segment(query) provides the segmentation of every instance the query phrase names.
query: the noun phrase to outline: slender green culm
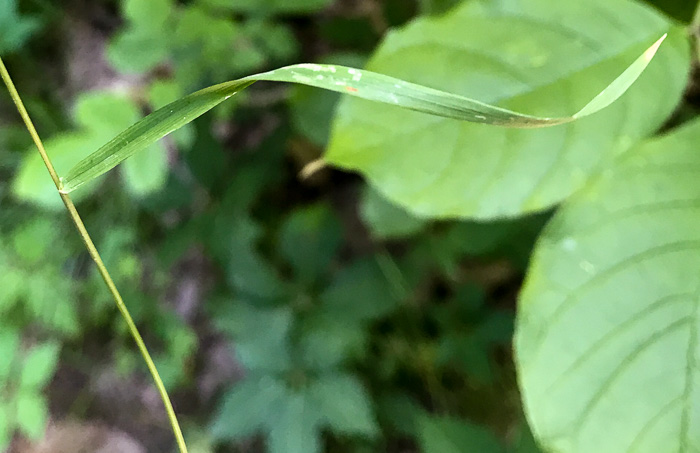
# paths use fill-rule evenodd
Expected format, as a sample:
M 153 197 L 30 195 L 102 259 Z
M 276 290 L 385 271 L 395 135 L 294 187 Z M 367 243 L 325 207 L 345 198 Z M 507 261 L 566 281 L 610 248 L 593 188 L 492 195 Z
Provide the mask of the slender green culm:
M 187 448 L 176 416 L 169 397 L 153 361 L 137 328 L 119 292 L 114 283 L 69 195 L 63 192 L 60 178 L 56 172 L 39 136 L 19 95 L 1 58 L 0 59 L 0 74 L 23 121 L 33 140 L 65 206 L 78 232 L 116 304 L 118 309 L 128 326 L 130 332 L 148 368 L 158 390 L 164 405 L 180 452 L 187 453 Z

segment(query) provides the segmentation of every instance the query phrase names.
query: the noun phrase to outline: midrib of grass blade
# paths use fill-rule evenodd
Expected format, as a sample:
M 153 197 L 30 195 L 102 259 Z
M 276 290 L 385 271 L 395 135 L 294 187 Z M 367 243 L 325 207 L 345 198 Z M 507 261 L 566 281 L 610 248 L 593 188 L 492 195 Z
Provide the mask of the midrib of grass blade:
M 77 164 L 61 180 L 63 193 L 69 193 L 85 183 L 108 171 L 138 151 L 145 148 L 171 132 L 188 123 L 240 91 L 257 81 L 272 81 L 297 83 L 325 89 L 425 113 L 459 120 L 517 128 L 547 127 L 566 123 L 596 113 L 618 99 L 637 79 L 646 68 L 667 35 L 663 35 L 601 92 L 579 111 L 567 117 L 552 118 L 532 116 L 491 105 L 458 95 L 415 84 L 374 72 L 334 65 L 304 64 L 290 66 L 209 87 L 182 98 L 154 112 L 125 130 L 105 145 Z

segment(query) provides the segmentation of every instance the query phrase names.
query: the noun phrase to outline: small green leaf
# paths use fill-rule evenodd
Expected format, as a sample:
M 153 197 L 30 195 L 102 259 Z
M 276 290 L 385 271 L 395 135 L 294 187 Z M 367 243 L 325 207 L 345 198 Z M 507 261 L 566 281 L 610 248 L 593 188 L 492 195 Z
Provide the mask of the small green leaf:
M 0 274 L 0 288 L 3 288 L 0 292 L 0 316 L 12 308 L 15 304 L 20 296 L 24 293 L 26 282 L 28 279 L 24 272 L 14 268 L 4 263 L 1 263 L 3 270 Z M 0 371 L 0 378 L 2 375 Z
M 302 282 L 309 284 L 314 283 L 324 274 L 328 272 L 331 262 L 335 256 L 342 241 L 341 224 L 327 204 L 319 203 L 299 208 L 292 212 L 282 225 L 279 235 L 278 246 L 281 256 L 287 260 L 294 272 L 294 276 Z
M 50 380 L 54 373 L 59 355 L 60 347 L 58 343 L 45 343 L 31 349 L 22 363 L 22 368 L 20 376 L 20 387 L 26 391 L 38 391 Z
M 41 260 L 45 258 L 47 250 L 52 244 L 56 237 L 55 232 L 55 225 L 46 219 L 37 219 L 14 230 L 12 238 L 15 252 L 26 264 L 35 265 Z
M 257 242 L 261 233 L 261 227 L 250 218 L 248 214 L 236 211 L 232 217 L 226 213 L 216 220 L 215 230 L 209 239 L 211 249 L 215 250 L 214 255 L 219 257 L 225 266 L 227 281 L 232 287 L 246 295 L 267 299 L 276 299 L 285 296 L 285 286 L 274 268 L 257 250 Z
M 398 301 L 387 278 L 378 265 L 375 260 L 358 260 L 344 267 L 338 271 L 329 287 L 322 293 L 321 298 L 324 304 L 323 311 L 332 317 L 343 320 L 348 323 L 375 319 L 385 315 L 397 306 Z
M 75 104 L 74 114 L 76 122 L 86 130 L 105 141 L 127 127 L 139 118 L 139 112 L 136 106 L 126 96 L 103 91 L 93 91 L 82 94 Z
M 293 82 L 353 95 L 365 99 L 380 102 L 442 117 L 473 122 L 523 128 L 541 127 L 567 123 L 594 113 L 612 103 L 628 89 L 645 69 L 666 35 L 652 45 L 620 75 L 578 112 L 557 118 L 539 117 L 520 113 L 490 105 L 462 96 L 411 83 L 373 72 L 340 66 L 311 64 L 299 64 L 208 87 L 176 101 L 156 111 L 127 129 L 71 169 L 62 180 L 62 191 L 68 193 L 85 183 L 113 168 L 124 160 L 199 116 L 257 81 Z
M 161 62 L 168 56 L 170 48 L 167 41 L 163 35 L 158 34 L 140 29 L 134 30 L 127 28 L 111 40 L 106 50 L 106 54 L 110 62 L 116 70 L 125 73 L 142 73 L 148 71 Z
M 368 394 L 357 379 L 348 375 L 324 375 L 310 385 L 308 392 L 325 424 L 336 433 L 351 434 L 359 434 L 370 437 L 377 435 L 378 427 L 375 421 Z
M 258 377 L 252 376 L 234 385 L 222 398 L 222 403 L 219 409 L 211 427 L 212 436 L 219 440 L 238 439 L 250 436 L 264 428 L 279 410 L 281 404 L 286 391 L 283 383 L 268 376 L 264 377 Z
M 123 174 L 128 192 L 135 196 L 140 197 L 146 196 L 163 188 L 166 182 L 169 170 L 167 155 L 166 150 L 160 143 L 155 143 L 148 147 L 144 152 L 137 155 L 132 159 L 125 162 L 123 169 Z
M 41 438 L 44 433 L 47 424 L 48 410 L 45 400 L 41 394 L 30 391 L 20 391 L 15 402 L 16 406 L 16 421 L 19 428 L 26 436 L 33 440 Z
M 270 453 L 321 453 L 319 424 L 321 419 L 318 409 L 312 402 L 307 392 L 288 391 L 283 400 L 279 402 L 275 412 L 268 422 L 268 431 L 267 444 Z
M 39 26 L 39 21 L 33 17 L 21 16 L 18 13 L 16 0 L 3 0 L 0 4 L 0 55 L 18 49 L 31 35 Z
M 304 321 L 299 344 L 300 353 L 304 365 L 311 370 L 318 371 L 324 371 L 335 368 L 343 362 L 362 353 L 366 342 L 366 332 L 362 325 L 348 320 L 337 314 L 328 316 L 314 316 Z
M 281 372 L 287 370 L 291 365 L 291 360 L 289 352 L 289 333 L 292 326 L 292 312 L 287 308 L 265 309 L 259 309 L 242 302 L 234 303 L 226 301 L 217 313 L 216 318 L 217 327 L 231 336 L 234 341 L 236 354 L 243 365 L 249 370 L 264 372 Z M 261 335 L 260 328 L 264 326 L 265 334 Z
M 20 338 L 19 333 L 15 328 L 11 328 L 7 326 L 2 326 L 0 329 L 0 382 L 6 381 L 9 378 L 13 371 L 14 366 L 19 365 L 14 361 L 16 360 L 18 351 Z
M 35 149 L 29 149 L 25 155 L 12 183 L 12 190 L 15 196 L 22 200 L 28 201 L 48 209 L 57 210 L 63 208 L 61 200 L 41 158 Z M 89 154 L 90 150 L 104 142 L 100 138 L 85 132 L 61 134 L 43 142 L 57 172 L 60 174 L 66 171 Z M 90 190 L 87 186 L 85 191 L 78 193 L 74 201 L 76 202 L 90 194 Z
M 171 14 L 173 7 L 173 0 L 151 0 L 147 1 L 137 0 L 124 0 L 123 5 L 123 14 L 131 23 L 134 26 L 147 29 L 159 29 L 164 26 Z

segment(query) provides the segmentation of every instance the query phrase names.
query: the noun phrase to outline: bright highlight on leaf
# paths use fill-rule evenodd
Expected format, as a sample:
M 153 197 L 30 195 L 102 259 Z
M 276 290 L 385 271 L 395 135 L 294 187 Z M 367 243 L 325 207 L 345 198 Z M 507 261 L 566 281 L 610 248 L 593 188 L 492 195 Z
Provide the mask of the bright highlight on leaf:
M 569 116 L 554 118 L 533 116 L 501 108 L 458 95 L 415 84 L 377 73 L 335 65 L 302 64 L 290 66 L 209 87 L 182 98 L 154 112 L 121 133 L 105 145 L 73 167 L 62 180 L 62 192 L 67 193 L 113 168 L 132 155 L 193 120 L 235 94 L 257 81 L 272 81 L 297 83 L 348 94 L 361 98 L 388 104 L 433 115 L 465 121 L 517 128 L 531 128 L 552 126 L 567 123 L 592 114 L 606 107 L 619 98 L 637 79 L 647 66 L 666 36 L 665 34 L 649 48 L 599 94 L 579 111 Z

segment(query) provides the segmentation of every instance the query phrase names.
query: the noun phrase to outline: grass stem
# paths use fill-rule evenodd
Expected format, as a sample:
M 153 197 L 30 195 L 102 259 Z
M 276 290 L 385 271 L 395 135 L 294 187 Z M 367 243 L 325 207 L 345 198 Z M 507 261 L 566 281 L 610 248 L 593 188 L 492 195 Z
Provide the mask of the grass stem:
M 97 250 L 69 194 L 61 192 L 62 183 L 51 161 L 19 95 L 1 58 L 0 59 L 0 75 L 6 86 L 16 107 L 40 154 L 42 159 L 73 222 L 88 251 L 127 325 L 132 336 L 148 368 L 158 390 L 166 410 L 178 446 L 181 453 L 187 453 L 187 448 L 176 416 L 171 402 L 161 378 L 141 336 L 121 296 Z

